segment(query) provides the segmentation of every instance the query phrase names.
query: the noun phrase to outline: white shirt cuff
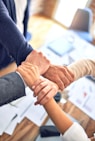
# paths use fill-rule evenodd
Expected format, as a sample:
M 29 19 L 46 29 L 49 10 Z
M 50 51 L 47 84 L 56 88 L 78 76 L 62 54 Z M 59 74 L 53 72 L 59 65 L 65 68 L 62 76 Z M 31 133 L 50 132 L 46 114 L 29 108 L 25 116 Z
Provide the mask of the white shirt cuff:
M 91 141 L 88 137 L 81 125 L 77 124 L 79 123 L 74 122 L 72 126 L 65 132 L 63 136 L 61 136 L 63 141 Z M 63 125 L 64 127 L 64 124 Z

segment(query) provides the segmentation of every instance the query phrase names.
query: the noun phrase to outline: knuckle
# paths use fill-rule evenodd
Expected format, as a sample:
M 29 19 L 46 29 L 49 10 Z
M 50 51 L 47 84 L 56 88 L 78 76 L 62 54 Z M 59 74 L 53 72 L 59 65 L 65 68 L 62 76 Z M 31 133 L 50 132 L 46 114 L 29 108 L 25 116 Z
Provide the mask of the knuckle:
M 47 101 L 51 98 L 50 97 L 49 95 L 46 95 L 46 99 Z
M 39 87 L 41 87 L 42 89 L 43 85 L 42 82 L 41 84 L 40 82 Z M 44 91 L 43 89 L 42 91 Z

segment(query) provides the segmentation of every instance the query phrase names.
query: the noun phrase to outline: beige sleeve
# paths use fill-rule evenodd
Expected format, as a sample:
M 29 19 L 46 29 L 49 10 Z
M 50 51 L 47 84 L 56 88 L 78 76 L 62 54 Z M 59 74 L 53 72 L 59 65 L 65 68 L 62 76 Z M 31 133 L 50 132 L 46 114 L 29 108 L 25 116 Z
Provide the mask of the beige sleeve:
M 68 68 L 74 75 L 74 79 L 76 80 L 84 76 L 88 75 L 95 76 L 95 60 L 93 59 L 94 60 L 88 59 L 84 59 L 77 61 L 68 66 Z

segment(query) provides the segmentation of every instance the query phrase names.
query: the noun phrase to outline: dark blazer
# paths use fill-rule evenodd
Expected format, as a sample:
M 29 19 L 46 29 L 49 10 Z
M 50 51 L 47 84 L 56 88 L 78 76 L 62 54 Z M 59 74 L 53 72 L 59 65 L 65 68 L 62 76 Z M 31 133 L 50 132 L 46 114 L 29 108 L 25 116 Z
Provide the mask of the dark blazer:
M 27 56 L 33 49 L 27 42 L 24 37 L 20 32 L 16 26 L 16 25 L 10 17 L 8 11 L 5 6 L 2 0 L 0 0 L 0 69 L 6 66 L 10 63 L 12 57 L 18 66 L 19 64 L 20 66 L 21 62 L 25 60 Z
M 16 15 L 16 10 L 14 0 L 2 0 L 6 7 L 8 11 L 10 16 L 15 23 L 17 22 Z
M 23 33 L 26 38 L 27 34 L 27 31 L 29 18 L 29 12 L 30 0 L 27 0 L 27 5 L 25 10 L 23 22 L 24 28 L 24 32 Z
M 17 99 L 23 96 L 25 96 L 25 86 L 22 79 L 21 78 L 16 72 L 12 72 L 14 73 L 10 73 L 2 77 L 0 77 L 0 106 L 1 106 L 10 102 L 12 102 L 12 101 Z
M 8 11 L 10 16 L 15 23 L 17 22 L 16 11 L 15 3 L 14 0 L 2 0 L 4 3 Z M 27 4 L 24 15 L 23 23 L 24 29 L 23 34 L 26 38 L 27 30 L 28 23 L 29 17 L 29 12 L 30 0 L 27 0 Z

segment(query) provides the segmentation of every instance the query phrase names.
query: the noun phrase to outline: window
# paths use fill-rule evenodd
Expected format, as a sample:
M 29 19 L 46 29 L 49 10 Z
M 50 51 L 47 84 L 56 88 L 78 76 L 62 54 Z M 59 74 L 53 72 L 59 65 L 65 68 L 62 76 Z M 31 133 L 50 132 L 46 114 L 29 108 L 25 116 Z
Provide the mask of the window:
M 59 0 L 59 3 L 56 11 L 54 15 L 54 19 L 61 23 L 67 27 L 71 26 L 70 25 L 74 15 L 78 7 L 79 8 L 83 8 L 87 5 L 88 1 L 89 0 Z

